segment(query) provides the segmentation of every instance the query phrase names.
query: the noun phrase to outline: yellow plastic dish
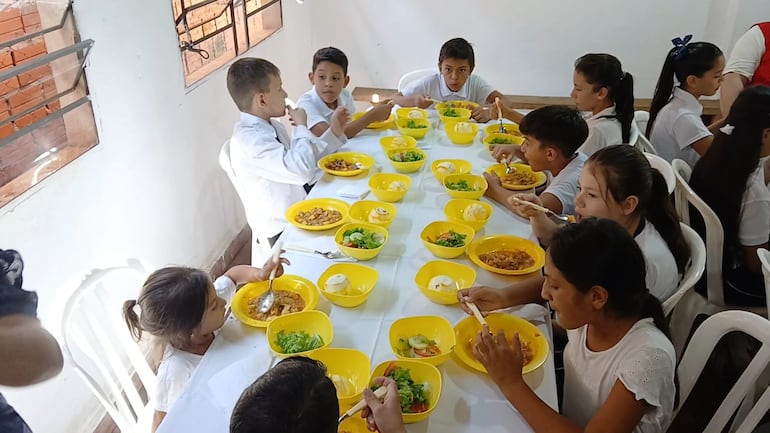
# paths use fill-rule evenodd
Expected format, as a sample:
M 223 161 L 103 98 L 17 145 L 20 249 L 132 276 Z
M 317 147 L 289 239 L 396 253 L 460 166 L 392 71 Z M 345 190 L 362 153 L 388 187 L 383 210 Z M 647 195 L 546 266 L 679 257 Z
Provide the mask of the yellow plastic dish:
M 355 307 L 365 302 L 373 290 L 378 280 L 378 274 L 377 270 L 367 266 L 353 263 L 337 263 L 326 269 L 318 279 L 318 286 L 323 296 L 336 305 L 344 307 Z M 350 282 L 350 286 L 344 293 L 340 292 L 330 292 L 326 291 L 326 282 L 331 275 L 342 274 L 346 276 Z
M 544 264 L 545 260 L 545 252 L 540 246 L 533 242 L 523 238 L 509 235 L 492 235 L 480 238 L 471 243 L 468 247 L 467 254 L 471 261 L 482 268 L 491 272 L 504 275 L 525 275 L 540 270 Z M 534 264 L 528 267 L 517 270 L 511 270 L 496 268 L 487 264 L 480 259 L 480 255 L 497 250 L 519 250 L 524 251 L 534 259 Z
M 445 132 L 450 140 L 455 144 L 464 145 L 473 143 L 474 140 L 478 132 L 478 125 L 474 123 L 468 123 L 463 121 L 461 122 L 445 122 L 444 126 Z M 467 125 L 472 130 L 469 132 L 458 132 L 459 126 L 460 124 Z
M 388 159 L 395 170 L 401 173 L 412 173 L 420 170 L 427 160 L 427 155 L 423 150 L 416 148 L 410 149 L 394 149 L 387 152 Z M 421 160 L 406 162 L 395 161 L 393 158 L 399 153 L 413 152 L 422 156 Z
M 378 130 L 387 129 L 395 125 L 395 116 L 392 114 L 390 114 L 389 118 L 383 121 L 372 122 L 367 125 L 366 129 L 371 129 Z M 366 112 L 356 112 L 351 115 L 351 121 L 359 120 Z
M 374 159 L 370 156 L 366 154 L 357 152 L 340 152 L 328 155 L 320 159 L 317 164 L 319 168 L 325 172 L 335 176 L 348 177 L 354 176 L 368 171 L 375 163 Z M 354 170 L 344 171 L 333 170 L 326 167 L 326 164 L 337 159 L 341 159 L 350 164 L 356 163 L 360 165 L 360 168 Z
M 524 141 L 523 137 L 507 134 L 493 133 L 485 136 L 481 141 L 489 147 L 490 147 L 494 144 L 503 145 L 510 144 L 521 145 Z M 498 141 L 503 141 L 505 142 L 493 143 L 493 140 Z
M 485 317 L 492 333 L 496 336 L 499 330 L 503 330 L 506 338 L 510 343 L 515 332 L 519 332 L 520 340 L 529 343 L 531 349 L 534 356 L 528 363 L 524 365 L 522 373 L 526 374 L 533 371 L 542 365 L 548 357 L 549 345 L 547 339 L 539 329 L 526 320 L 506 313 L 492 313 Z M 475 358 L 472 348 L 476 343 L 477 335 L 483 329 L 475 317 L 469 316 L 460 321 L 455 327 L 457 343 L 455 353 L 461 362 L 474 369 L 483 373 L 488 373 L 483 365 Z
M 343 422 L 339 424 L 338 428 L 338 432 L 349 433 L 370 433 L 367 426 L 365 419 L 361 418 L 360 413 L 353 416 L 346 418 Z M 344 406 L 340 400 L 340 417 L 351 407 L 356 403 L 345 405 Z
M 270 349 L 276 356 L 283 358 L 291 356 L 303 356 L 311 353 L 321 348 L 327 347 L 333 339 L 334 335 L 333 327 L 330 319 L 324 312 L 312 310 L 294 313 L 281 316 L 271 321 L 268 325 L 266 333 Z M 312 336 L 316 334 L 320 336 L 323 340 L 323 344 L 320 348 L 294 353 L 283 353 L 277 343 L 277 337 L 280 331 L 289 332 L 294 332 L 303 331 Z
M 514 123 L 504 123 L 503 124 L 506 131 L 504 134 L 512 135 L 517 136 L 521 136 L 518 124 Z M 494 123 L 487 125 L 484 129 L 485 135 L 495 134 L 500 133 L 500 126 L 499 121 L 494 121 Z
M 445 221 L 435 221 L 427 225 L 420 234 L 420 237 L 427 249 L 434 255 L 440 258 L 444 258 L 448 259 L 457 257 L 463 254 L 472 240 L 475 234 L 475 230 L 466 225 L 458 223 Z M 438 245 L 433 242 L 442 234 L 450 231 L 454 231 L 465 236 L 465 242 L 463 246 L 459 247 L 450 247 Z
M 311 358 L 321 362 L 326 366 L 328 376 L 333 379 L 335 375 L 348 382 L 351 389 L 346 390 L 349 391 L 341 394 L 338 389 L 337 395 L 341 409 L 344 407 L 351 406 L 358 402 L 362 397 L 363 391 L 369 384 L 371 365 L 368 356 L 357 350 L 345 348 L 323 348 L 315 351 L 307 355 Z
M 467 225 L 477 231 L 481 230 L 486 225 L 493 212 L 493 207 L 487 203 L 478 200 L 466 199 L 450 199 L 443 209 L 448 221 Z M 464 215 L 466 208 L 473 205 L 482 206 L 486 211 L 486 218 L 482 220 L 469 220 L 465 219 Z
M 374 224 L 387 228 L 391 225 L 397 214 L 397 207 L 393 204 L 381 201 L 373 201 L 365 200 L 354 203 L 350 208 L 350 218 L 351 222 L 358 222 Z M 385 209 L 390 215 L 386 218 L 372 211 L 377 208 Z M 370 219 L 370 214 L 373 214 L 378 218 Z
M 249 316 L 249 301 L 256 298 L 257 300 L 268 288 L 268 281 L 261 281 L 247 284 L 237 291 L 232 300 L 231 307 L 233 314 L 244 324 L 255 327 L 267 327 L 269 322 L 275 320 L 275 317 L 267 321 L 257 320 Z M 305 303 L 304 311 L 313 310 L 317 305 L 319 298 L 317 287 L 310 281 L 300 276 L 283 274 L 284 275 L 274 280 L 273 287 L 274 291 L 282 290 L 296 292 L 301 296 Z
M 389 338 L 391 349 L 397 358 L 401 360 L 409 360 L 414 359 L 426 362 L 432 365 L 438 366 L 447 360 L 450 356 L 456 343 L 456 339 L 453 327 L 447 319 L 439 316 L 418 316 L 398 319 L 390 325 Z M 404 356 L 398 353 L 399 339 L 406 339 L 419 334 L 423 335 L 429 339 L 435 341 L 440 351 L 438 355 L 422 357 L 415 356 L 415 357 Z
M 304 230 L 315 231 L 319 231 L 331 229 L 340 226 L 348 221 L 350 205 L 341 200 L 329 198 L 321 198 L 317 199 L 308 199 L 295 203 L 288 208 L 286 215 L 287 220 L 293 225 Z M 332 223 L 321 225 L 311 225 L 303 224 L 297 221 L 297 217 L 300 212 L 307 212 L 314 208 L 320 208 L 326 210 L 333 210 L 338 211 L 341 215 L 341 219 Z
M 442 379 L 441 372 L 435 366 L 425 362 L 416 360 L 395 360 L 391 361 L 386 361 L 376 366 L 372 373 L 370 384 L 374 384 L 373 379 L 380 376 L 384 376 L 390 365 L 408 370 L 413 381 L 418 384 L 427 383 L 427 392 L 428 407 L 426 411 L 419 413 L 402 413 L 402 421 L 406 424 L 415 423 L 423 420 L 427 418 L 435 408 L 440 399 L 442 388 Z
M 438 112 L 442 112 L 445 108 L 460 108 L 467 109 L 471 111 L 481 106 L 479 104 L 471 101 L 462 101 L 459 100 L 455 101 L 448 101 L 435 104 L 435 108 Z
M 417 118 L 428 119 L 428 112 L 427 110 L 415 107 L 405 107 L 401 108 L 396 108 L 396 116 L 397 120 L 404 119 Z M 421 117 L 416 117 L 417 115 L 412 113 L 419 113 Z
M 413 137 L 417 139 L 421 139 L 426 136 L 430 129 L 430 121 L 427 119 L 407 119 L 401 118 L 397 120 L 397 128 L 401 134 Z M 407 127 L 408 122 L 413 122 L 417 125 L 424 126 L 419 128 L 411 128 Z
M 471 115 L 471 110 L 466 109 L 462 108 L 445 108 L 437 111 L 442 122 L 446 124 L 453 124 L 459 122 L 469 122 Z M 454 110 L 455 116 L 450 116 L 445 114 L 450 110 Z
M 462 289 L 472 287 L 476 277 L 476 273 L 474 269 L 468 266 L 457 263 L 445 261 L 431 261 L 426 263 L 420 268 L 415 276 L 415 282 L 420 291 L 430 300 L 435 303 L 445 305 L 451 305 L 459 303 L 456 292 Z M 456 290 L 449 292 L 434 290 L 428 287 L 431 279 L 440 275 L 444 275 L 454 280 L 456 286 Z
M 411 185 L 411 177 L 402 174 L 382 173 L 378 173 L 371 176 L 368 183 L 370 189 L 377 199 L 387 202 L 397 202 L 404 198 Z M 403 190 L 390 189 L 397 182 L 401 182 L 404 186 Z
M 534 172 L 529 165 L 525 164 L 516 163 L 508 165 L 517 171 L 526 172 L 532 174 L 535 178 L 535 182 L 530 184 L 521 184 L 509 183 L 505 181 L 506 172 L 506 168 L 504 164 L 496 164 L 487 168 L 487 172 L 496 174 L 500 178 L 503 187 L 510 190 L 526 190 L 538 187 L 546 183 L 547 179 L 547 175 L 543 172 Z
M 388 230 L 378 225 L 363 223 L 350 223 L 342 226 L 335 234 L 335 241 L 343 253 L 348 256 L 362 261 L 371 260 L 379 254 L 387 241 L 388 237 Z M 354 229 L 356 228 L 360 228 L 381 234 L 385 239 L 379 247 L 371 249 L 365 249 L 346 246 L 342 244 L 344 233 L 348 230 Z
M 462 174 L 469 173 L 473 167 L 469 161 L 457 159 L 440 159 L 438 160 L 434 160 L 431 165 L 431 171 L 439 182 L 443 183 L 444 178 L 448 175 L 453 174 Z M 452 165 L 454 170 L 450 172 L 447 168 L 440 168 L 439 165 L 443 163 L 448 163 Z
M 471 174 L 454 174 L 452 175 L 448 175 L 444 178 L 443 185 L 448 195 L 453 198 L 461 198 L 477 200 L 483 196 L 488 187 L 488 184 L 485 177 Z M 462 181 L 465 180 L 469 186 L 475 190 L 469 191 L 461 191 L 450 189 L 447 185 Z
M 406 136 L 387 136 L 380 138 L 380 144 L 384 152 L 394 149 L 409 149 L 417 147 L 417 142 L 414 137 Z

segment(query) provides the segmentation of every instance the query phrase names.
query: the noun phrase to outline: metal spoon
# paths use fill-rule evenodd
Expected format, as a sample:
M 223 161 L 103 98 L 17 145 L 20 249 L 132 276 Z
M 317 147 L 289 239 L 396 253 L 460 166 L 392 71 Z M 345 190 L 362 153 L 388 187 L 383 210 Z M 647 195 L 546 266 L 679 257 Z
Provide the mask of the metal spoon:
M 339 251 L 331 251 L 323 252 L 309 248 L 298 246 L 292 245 L 288 245 L 284 248 L 289 251 L 294 251 L 318 254 L 328 259 L 332 260 L 339 259 L 345 256 Z
M 258 311 L 261 313 L 267 313 L 272 307 L 274 303 L 273 283 L 277 269 L 277 265 L 271 272 L 269 278 L 268 289 L 266 293 L 261 296 Z M 278 263 L 280 259 L 281 247 L 281 242 L 279 241 L 274 245 L 274 249 L 272 259 L 274 263 Z
M 495 103 L 497 107 L 498 111 L 499 118 L 500 124 L 498 132 L 504 134 L 508 132 L 504 126 L 502 112 L 500 104 L 500 100 L 499 97 L 495 97 Z

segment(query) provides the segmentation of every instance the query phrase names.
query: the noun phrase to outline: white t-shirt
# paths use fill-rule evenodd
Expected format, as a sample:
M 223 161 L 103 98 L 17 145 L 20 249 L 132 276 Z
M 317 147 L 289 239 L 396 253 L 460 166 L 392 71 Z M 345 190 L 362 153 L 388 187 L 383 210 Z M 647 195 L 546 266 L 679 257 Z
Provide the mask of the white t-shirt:
M 578 181 L 587 157 L 583 152 L 577 152 L 576 156 L 553 178 L 547 188 L 540 194 L 547 193 L 554 195 L 559 200 L 562 205 L 562 214 L 574 214 L 575 210 L 575 199 L 577 192 Z
M 600 352 L 594 352 L 587 348 L 586 339 L 587 325 L 577 329 L 567 331 L 569 340 L 564 351 L 565 380 L 564 385 L 563 414 L 581 427 L 585 427 L 598 410 L 606 401 L 612 388 L 618 380 L 639 400 L 644 400 L 649 406 L 638 425 L 634 429 L 634 433 L 660 433 L 672 415 L 675 392 L 674 377 L 676 361 L 673 345 L 663 333 L 656 328 L 651 317 L 637 321 L 624 337 L 613 348 Z
M 693 167 L 699 158 L 699 154 L 690 145 L 701 139 L 712 135 L 701 119 L 703 107 L 693 95 L 677 86 L 673 92 L 673 98 L 659 111 L 649 138 L 652 144 L 660 156 L 670 163 L 676 158 L 683 160 Z
M 724 73 L 735 72 L 751 81 L 755 72 L 758 67 L 766 49 L 765 40 L 764 36 L 759 26 L 753 26 L 737 40 L 728 60 Z
M 310 90 L 303 94 L 298 100 L 297 105 L 305 110 L 307 114 L 307 125 L 310 130 L 319 123 L 324 123 L 331 124 L 331 117 L 334 110 L 328 107 L 318 94 L 314 85 Z M 337 100 L 338 107 L 346 107 L 351 115 L 356 111 L 351 91 L 346 88 L 343 88 Z
M 433 75 L 427 76 L 404 89 L 402 93 L 404 96 L 419 95 L 429 95 L 434 101 L 451 101 L 458 100 L 471 101 L 480 104 L 486 104 L 488 97 L 495 89 L 479 76 L 472 73 L 458 92 L 454 92 L 448 88 L 443 77 L 439 72 Z
M 596 114 L 592 114 L 585 118 L 589 131 L 588 137 L 578 150 L 588 156 L 599 150 L 612 145 L 624 144 L 622 138 L 622 130 L 620 122 L 617 118 L 606 116 L 616 116 L 615 106 L 614 105 Z
M 747 186 L 742 199 L 738 238 L 741 245 L 746 246 L 757 246 L 768 242 L 770 238 L 770 191 L 764 183 L 764 175 L 763 168 L 761 165 L 748 179 Z
M 646 271 L 646 284 L 651 293 L 655 296 L 662 302 L 666 300 L 677 290 L 680 277 L 674 256 L 665 241 L 651 222 L 645 220 L 645 225 L 641 232 L 634 238 L 643 253 L 645 259 Z

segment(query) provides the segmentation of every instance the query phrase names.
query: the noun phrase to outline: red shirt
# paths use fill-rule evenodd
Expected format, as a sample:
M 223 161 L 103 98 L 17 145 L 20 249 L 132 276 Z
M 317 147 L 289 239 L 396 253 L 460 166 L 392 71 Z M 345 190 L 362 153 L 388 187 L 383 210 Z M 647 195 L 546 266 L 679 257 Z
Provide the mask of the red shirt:
M 760 61 L 759 65 L 754 74 L 750 85 L 770 85 L 770 22 L 764 22 L 757 25 L 763 34 L 765 42 L 765 51 Z

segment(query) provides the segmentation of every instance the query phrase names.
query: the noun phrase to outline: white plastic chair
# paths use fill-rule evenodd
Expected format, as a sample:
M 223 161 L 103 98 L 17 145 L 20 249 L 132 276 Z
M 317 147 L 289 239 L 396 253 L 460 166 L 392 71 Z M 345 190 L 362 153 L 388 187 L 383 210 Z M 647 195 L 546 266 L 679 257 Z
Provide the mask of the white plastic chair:
M 137 261 L 128 261 L 128 266 L 94 270 L 87 276 L 65 304 L 62 322 L 63 346 L 64 354 L 72 363 L 76 371 L 105 408 L 122 433 L 146 433 L 150 431 L 156 392 L 156 378 L 139 346 L 132 338 L 122 316 L 122 302 L 136 297 L 148 273 Z M 140 390 L 142 386 L 148 398 L 144 403 Z
M 760 341 L 761 347 L 720 405 L 703 432 L 708 433 L 720 433 L 745 399 L 752 400 L 755 390 L 755 385 L 770 361 L 770 321 L 753 313 L 737 310 L 729 310 L 717 313 L 705 320 L 695 332 L 681 360 L 677 370 L 680 386 L 680 402 L 684 402 L 690 394 L 705 365 L 719 340 L 725 335 L 734 331 L 744 332 Z M 749 433 L 754 429 L 770 407 L 770 393 L 766 388 L 745 417 L 738 416 L 733 424 L 736 433 Z
M 682 297 L 699 281 L 705 269 L 707 254 L 705 244 L 698 234 L 692 228 L 680 223 L 684 238 L 690 250 L 691 257 L 684 274 L 680 282 L 676 292 L 663 302 L 663 307 L 664 315 L 668 316 Z
M 757 251 L 758 256 L 762 265 L 762 269 L 764 277 L 767 311 L 770 316 L 770 251 L 760 247 Z
M 429 68 L 412 71 L 405 74 L 399 79 L 397 90 L 401 93 L 407 88 L 415 82 L 422 79 L 427 76 L 437 73 L 437 69 L 435 68 Z
M 631 134 L 630 144 L 633 144 L 637 148 L 646 153 L 657 155 L 657 151 L 645 135 L 644 132 L 646 129 L 649 118 L 649 113 L 646 111 L 636 111 L 634 114 L 634 123 L 637 128 L 632 128 Z
M 675 189 L 676 185 L 676 178 L 672 166 L 664 159 L 655 154 L 644 151 L 644 153 L 650 164 L 654 168 L 660 172 L 663 176 L 666 182 L 668 189 L 669 194 L 673 193 Z

